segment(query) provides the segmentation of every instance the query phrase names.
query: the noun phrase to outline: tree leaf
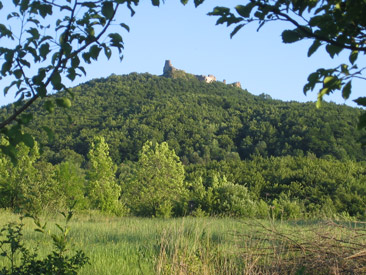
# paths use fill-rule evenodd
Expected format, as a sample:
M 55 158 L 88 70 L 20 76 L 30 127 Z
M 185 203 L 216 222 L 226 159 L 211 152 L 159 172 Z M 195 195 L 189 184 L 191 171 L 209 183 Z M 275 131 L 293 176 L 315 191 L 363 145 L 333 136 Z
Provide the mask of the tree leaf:
M 231 31 L 230 37 L 232 38 L 241 28 L 245 26 L 244 24 L 239 24 L 241 25 L 236 26 L 232 32 Z
M 339 54 L 343 49 L 344 48 L 336 46 L 329 44 L 326 46 L 326 50 L 331 57 L 332 58 L 334 58 L 334 56 Z
M 54 89 L 57 90 L 61 90 L 63 86 L 61 82 L 61 76 L 59 72 L 57 71 L 55 71 L 52 76 L 51 81 L 52 84 Z
M 101 50 L 101 48 L 99 46 L 95 45 L 94 45 L 90 48 L 89 53 L 90 57 L 95 60 L 97 60 L 100 52 Z
M 130 29 L 128 25 L 124 23 L 121 23 L 120 26 L 124 28 L 129 32 L 130 32 Z
M 71 67 L 67 69 L 67 79 L 68 77 L 71 81 L 75 80 L 76 76 L 77 76 L 76 72 L 74 68 Z
M 43 97 L 42 98 L 46 96 L 47 92 L 47 90 L 45 86 L 43 85 L 41 85 L 37 87 L 36 90 L 39 96 Z
M 355 101 L 358 105 L 362 106 L 366 106 L 366 97 L 360 97 L 354 100 L 354 103 Z
M 23 65 L 29 68 L 31 67 L 31 65 L 28 61 L 24 59 L 20 59 L 19 62 Z
M 308 52 L 307 56 L 309 57 L 321 46 L 321 42 L 319 40 L 315 40 L 311 46 L 310 47 L 308 51 Z
M 6 36 L 10 38 L 12 38 L 12 33 L 8 28 L 7 29 L 5 25 L 1 24 L 0 25 L 0 38 Z
M 304 37 L 299 31 L 295 29 L 296 30 L 286 30 L 282 32 L 282 37 L 283 43 L 293 43 L 298 41 L 304 38 Z
M 108 60 L 109 60 L 112 54 L 112 52 L 110 48 L 106 46 L 104 48 L 104 52 Z
M 40 37 L 39 31 L 35 28 L 30 28 L 30 29 L 25 32 L 27 32 L 32 35 L 32 39 L 38 40 Z
M 350 61 L 352 65 L 354 64 L 358 57 L 358 51 L 352 51 L 352 52 L 349 57 L 349 61 Z
M 250 14 L 252 10 L 255 5 L 255 3 L 251 2 L 245 6 L 241 5 L 236 6 L 235 9 L 239 15 L 245 18 L 249 18 L 250 16 Z
M 22 70 L 18 69 L 16 71 L 15 69 L 13 73 L 16 78 L 19 79 L 22 77 Z
M 84 52 L 82 55 L 83 60 L 88 64 L 90 64 L 91 63 L 90 58 L 90 54 L 88 52 Z
M 351 87 L 352 89 L 351 82 L 350 80 L 343 88 L 342 91 L 342 96 L 344 99 L 348 99 L 351 93 Z
M 44 18 L 48 15 L 52 15 L 52 5 L 48 4 L 42 4 L 41 6 L 40 4 L 39 10 L 39 14 Z
M 110 39 L 111 37 L 111 41 L 110 45 L 114 47 L 116 47 L 120 49 L 123 48 L 123 40 L 120 34 L 116 33 L 112 33 L 110 34 L 109 35 Z
M 105 2 L 104 2 L 102 6 L 102 11 L 101 11 L 103 16 L 104 16 L 108 19 L 112 19 L 114 14 L 113 2 L 109 1 Z
M 41 45 L 39 49 L 39 54 L 43 59 L 44 60 L 45 60 L 47 56 L 50 51 L 50 45 L 47 43 L 45 43 Z
M 203 0 L 194 0 L 195 7 L 197 7 L 203 3 L 205 1 Z
M 7 76 L 6 75 L 10 70 L 12 66 L 12 62 L 6 62 L 4 63 L 3 64 L 3 65 L 1 69 L 1 73 L 3 76 Z
M 37 85 L 41 85 L 43 82 L 43 81 L 46 76 L 46 74 L 45 70 L 42 70 L 40 69 L 37 75 L 33 76 L 32 80 L 33 84 Z
M 71 65 L 73 68 L 77 68 L 79 66 L 80 62 L 80 60 L 78 56 L 77 55 L 73 57 L 71 61 Z

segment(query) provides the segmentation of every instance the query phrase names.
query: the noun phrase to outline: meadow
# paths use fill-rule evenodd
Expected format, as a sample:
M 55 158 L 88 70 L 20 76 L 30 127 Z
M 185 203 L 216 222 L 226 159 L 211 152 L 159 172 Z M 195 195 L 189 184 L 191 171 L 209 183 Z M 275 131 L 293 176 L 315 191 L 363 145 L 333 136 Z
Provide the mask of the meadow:
M 366 225 L 362 223 L 350 222 L 316 221 L 311 222 L 237 219 L 229 218 L 197 218 L 191 217 L 168 219 L 124 217 L 120 218 L 94 212 L 76 214 L 69 223 L 70 231 L 67 248 L 71 251 L 82 249 L 90 259 L 90 263 L 81 269 L 79 274 L 221 274 L 362 274 L 366 272 Z M 32 219 L 24 218 L 24 232 L 25 245 L 32 249 L 37 248 L 40 258 L 53 250 L 51 239 L 35 231 Z M 49 232 L 57 232 L 56 223 L 63 226 L 64 220 L 58 216 L 46 216 L 41 219 L 48 221 Z M 3 210 L 0 214 L 0 227 L 3 228 L 6 223 L 19 220 L 19 216 Z M 0 269 L 9 264 L 4 257 L 0 257 Z

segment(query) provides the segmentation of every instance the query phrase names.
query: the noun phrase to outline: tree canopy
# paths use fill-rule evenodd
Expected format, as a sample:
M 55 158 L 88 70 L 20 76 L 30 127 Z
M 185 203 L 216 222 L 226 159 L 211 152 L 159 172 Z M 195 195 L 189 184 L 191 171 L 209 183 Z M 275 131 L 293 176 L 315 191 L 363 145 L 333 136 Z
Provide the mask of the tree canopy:
M 73 108 L 69 109 L 67 114 L 58 109 L 50 115 L 39 105 L 34 105 L 36 116 L 25 130 L 37 138 L 43 146 L 43 158 L 55 164 L 63 160 L 66 155 L 72 156 L 77 153 L 73 158 L 87 157 L 89 144 L 95 136 L 104 136 L 110 148 L 110 155 L 114 162 L 120 163 L 126 160 L 136 161 L 141 146 L 147 141 L 167 142 L 170 148 L 174 150 L 184 164 L 208 162 L 212 160 L 235 159 L 250 159 L 252 155 L 272 156 L 297 155 L 305 155 L 310 152 L 319 157 L 332 155 L 339 159 L 365 160 L 365 148 L 361 146 L 364 139 L 364 131 L 357 131 L 357 118 L 361 113 L 360 109 L 325 102 L 320 110 L 312 103 L 283 102 L 263 96 L 254 96 L 245 90 L 218 82 L 208 84 L 197 80 L 173 79 L 145 74 L 133 74 L 96 79 L 72 89 L 75 96 Z M 42 127 L 48 127 L 55 133 L 50 141 L 43 133 Z M 0 115 L 12 112 L 12 105 L 0 110 Z M 72 117 L 72 123 L 68 123 L 68 116 Z

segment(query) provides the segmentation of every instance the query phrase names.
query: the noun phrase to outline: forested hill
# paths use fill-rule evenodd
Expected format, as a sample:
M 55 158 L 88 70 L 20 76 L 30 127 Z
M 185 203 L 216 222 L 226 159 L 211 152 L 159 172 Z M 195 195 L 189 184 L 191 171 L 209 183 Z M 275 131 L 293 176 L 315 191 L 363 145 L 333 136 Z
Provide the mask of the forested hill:
M 97 135 L 104 136 L 110 147 L 110 156 L 117 163 L 127 160 L 136 160 L 143 144 L 148 140 L 160 142 L 165 141 L 173 148 L 184 164 L 193 163 L 207 163 L 211 160 L 248 159 L 254 155 L 269 156 L 281 156 L 288 155 L 299 156 L 312 153 L 319 157 L 331 155 L 339 159 L 366 160 L 365 150 L 361 145 L 365 132 L 357 130 L 357 121 L 361 111 L 350 107 L 325 103 L 321 109 L 317 109 L 314 103 L 283 102 L 271 99 L 268 95 L 255 96 L 244 90 L 220 82 L 206 83 L 190 77 L 173 79 L 154 75 L 133 73 L 121 76 L 113 75 L 105 79 L 93 80 L 72 89 L 75 96 L 71 108 L 64 110 L 58 108 L 52 115 L 39 105 L 35 107 L 38 111 L 27 131 L 34 133 L 39 141 L 43 145 L 44 157 L 54 163 L 60 162 L 66 154 L 73 154 L 70 149 L 86 158 L 91 139 Z M 46 132 L 42 130 L 42 125 L 53 129 L 55 135 L 52 141 L 48 140 Z M 1 113 L 11 112 L 12 107 L 2 108 Z

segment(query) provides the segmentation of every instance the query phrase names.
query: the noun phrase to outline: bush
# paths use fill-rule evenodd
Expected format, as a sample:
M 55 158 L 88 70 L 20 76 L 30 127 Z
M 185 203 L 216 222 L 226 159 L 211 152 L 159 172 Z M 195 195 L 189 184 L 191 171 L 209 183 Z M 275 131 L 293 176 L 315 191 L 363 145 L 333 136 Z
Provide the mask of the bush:
M 217 173 L 213 174 L 209 183 L 209 186 L 205 187 L 201 176 L 191 184 L 191 204 L 194 209 L 191 209 L 194 214 L 198 211 L 198 213 L 207 213 L 212 215 L 244 217 L 255 217 L 257 205 L 251 198 L 246 187 L 244 186 L 228 182 L 226 176 L 222 176 Z
M 59 234 L 49 234 L 53 242 L 53 249 L 47 256 L 42 259 L 39 259 L 37 252 L 29 250 L 24 241 L 23 234 L 23 229 L 24 225 L 21 217 L 20 222 L 11 222 L 4 226 L 0 231 L 0 257 L 3 257 L 7 259 L 9 263 L 7 266 L 0 267 L 0 274 L 4 275 L 17 274 L 76 274 L 79 269 L 86 264 L 89 263 L 89 259 L 82 250 L 76 251 L 73 255 L 69 255 L 67 247 L 68 243 L 68 236 L 69 228 L 67 225 L 72 216 L 72 212 L 69 212 L 68 215 L 63 214 L 66 220 L 66 225 L 64 226 L 56 225 L 60 231 Z M 41 224 L 38 218 L 33 218 L 36 225 L 36 231 L 46 235 L 46 224 L 42 225 Z

